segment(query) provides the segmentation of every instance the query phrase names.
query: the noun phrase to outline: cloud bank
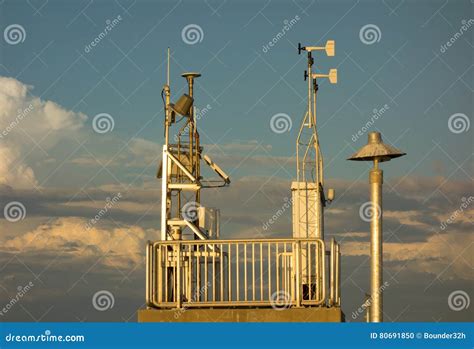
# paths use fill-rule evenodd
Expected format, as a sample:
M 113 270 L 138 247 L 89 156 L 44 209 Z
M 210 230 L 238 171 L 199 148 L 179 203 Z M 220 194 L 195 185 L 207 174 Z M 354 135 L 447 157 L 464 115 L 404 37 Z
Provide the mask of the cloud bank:
M 33 87 L 25 84 L 13 78 L 0 76 L 0 156 L 2 160 L 0 164 L 0 183 L 17 188 L 30 188 L 38 185 L 38 181 L 33 170 L 30 165 L 26 163 L 25 158 L 33 148 L 38 147 L 44 151 L 48 150 L 62 138 L 67 137 L 72 132 L 79 130 L 87 119 L 86 115 L 67 110 L 53 101 L 45 100 L 31 94 Z

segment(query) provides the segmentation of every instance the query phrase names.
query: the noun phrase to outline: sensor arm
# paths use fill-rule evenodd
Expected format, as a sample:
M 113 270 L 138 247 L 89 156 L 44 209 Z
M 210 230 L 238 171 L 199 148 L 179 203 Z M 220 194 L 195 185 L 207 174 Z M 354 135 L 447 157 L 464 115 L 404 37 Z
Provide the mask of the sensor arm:
M 203 158 L 207 165 L 223 179 L 226 184 L 230 184 L 230 177 L 216 164 L 211 160 L 209 156 L 205 155 L 204 154 Z

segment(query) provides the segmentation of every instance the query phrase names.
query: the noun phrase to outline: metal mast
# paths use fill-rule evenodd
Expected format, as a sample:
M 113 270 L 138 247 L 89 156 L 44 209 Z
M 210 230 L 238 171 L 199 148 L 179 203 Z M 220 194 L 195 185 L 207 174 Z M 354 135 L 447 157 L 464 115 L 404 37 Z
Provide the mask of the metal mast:
M 312 56 L 312 51 L 324 50 L 328 56 L 334 56 L 335 50 L 335 41 L 329 40 L 324 47 L 310 46 L 303 47 L 298 43 L 298 51 L 299 55 L 303 51 L 307 52 L 307 69 L 304 73 L 304 79 L 308 81 L 308 93 L 307 110 L 301 124 L 296 143 L 297 167 L 297 181 L 292 183 L 293 199 L 293 236 L 299 238 L 314 237 L 324 239 L 324 230 L 323 209 L 327 201 L 332 201 L 334 192 L 331 188 L 328 193 L 328 198 L 326 199 L 324 193 L 323 158 L 320 147 L 317 129 L 316 106 L 316 100 L 318 89 L 317 78 L 327 77 L 332 84 L 337 83 L 337 70 L 332 68 L 328 74 L 313 73 L 313 68 L 314 60 Z
M 158 171 L 158 178 L 162 178 L 161 235 L 161 240 L 181 240 L 185 229 L 191 232 L 192 239 L 207 239 L 212 235 L 218 237 L 219 210 L 201 207 L 201 188 L 220 187 L 228 185 L 230 181 L 229 177 L 207 156 L 203 155 L 194 113 L 194 80 L 202 75 L 191 71 L 180 75 L 186 79 L 188 87 L 188 93 L 181 96 L 175 104 L 171 103 L 170 74 L 169 70 L 170 52 L 168 48 L 167 82 L 163 88 L 162 96 L 165 107 L 165 119 L 164 123 L 165 141 L 161 166 Z M 202 181 L 200 162 L 202 158 L 220 177 L 220 181 Z M 172 126 L 178 126 L 183 123 L 171 139 L 170 135 Z

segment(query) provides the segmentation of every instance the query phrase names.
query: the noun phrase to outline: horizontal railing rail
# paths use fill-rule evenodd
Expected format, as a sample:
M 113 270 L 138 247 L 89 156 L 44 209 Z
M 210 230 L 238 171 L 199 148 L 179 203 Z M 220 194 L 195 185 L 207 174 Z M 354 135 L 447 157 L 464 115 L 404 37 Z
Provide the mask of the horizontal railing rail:
M 147 246 L 146 279 L 146 297 L 148 306 L 162 308 L 203 307 L 285 307 L 319 305 L 327 304 L 336 306 L 340 304 L 339 279 L 339 245 L 333 240 L 328 254 L 330 298 L 326 299 L 326 253 L 324 241 L 317 239 L 257 239 L 245 240 L 182 240 L 149 242 Z

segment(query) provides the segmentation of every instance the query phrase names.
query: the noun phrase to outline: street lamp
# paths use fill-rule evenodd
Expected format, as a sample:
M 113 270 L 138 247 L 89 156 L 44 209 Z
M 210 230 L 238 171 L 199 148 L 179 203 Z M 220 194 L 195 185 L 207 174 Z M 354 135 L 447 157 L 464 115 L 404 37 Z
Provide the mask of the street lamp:
M 371 219 L 370 225 L 371 235 L 371 245 L 370 249 L 371 253 L 371 293 L 370 312 L 369 317 L 371 322 L 383 322 L 383 296 L 382 281 L 383 277 L 382 218 L 382 194 L 383 172 L 379 167 L 379 162 L 389 161 L 393 158 L 400 157 L 407 154 L 395 148 L 382 142 L 381 134 L 378 132 L 370 132 L 368 135 L 368 144 L 364 146 L 347 160 L 360 161 L 373 161 L 373 167 L 370 171 L 369 178 L 370 187 Z

